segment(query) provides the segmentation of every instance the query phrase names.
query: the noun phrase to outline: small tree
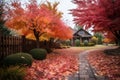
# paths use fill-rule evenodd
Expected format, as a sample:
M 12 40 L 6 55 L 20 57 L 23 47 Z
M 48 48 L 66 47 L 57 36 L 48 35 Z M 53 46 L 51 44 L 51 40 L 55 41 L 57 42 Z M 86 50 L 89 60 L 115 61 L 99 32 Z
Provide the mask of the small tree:
M 72 37 L 72 32 L 68 27 L 68 26 L 63 23 L 60 18 L 60 14 L 57 10 L 56 8 L 58 4 L 59 3 L 54 3 L 53 6 L 49 4 L 52 4 L 48 2 L 49 5 L 46 5 L 45 3 L 38 5 L 36 0 L 31 0 L 23 9 L 23 7 L 21 3 L 17 1 L 12 2 L 10 7 L 9 8 L 8 15 L 8 19 L 6 23 L 6 25 L 12 29 L 14 29 L 18 31 L 18 32 L 20 31 L 22 35 L 27 36 L 29 34 L 33 34 L 34 38 L 36 39 L 37 47 L 39 47 L 39 42 L 42 35 L 46 34 L 53 37 L 57 37 L 63 39 L 67 39 Z
M 109 42 L 110 43 L 111 40 L 108 38 L 104 38 L 103 40 L 104 44 L 105 42 L 107 46 Z
M 97 44 L 102 44 L 103 39 L 103 35 L 100 33 L 95 33 L 94 35 L 98 40 L 97 39 Z
M 94 42 L 92 43 L 97 44 L 98 40 L 98 38 L 94 36 L 91 38 L 91 42 Z

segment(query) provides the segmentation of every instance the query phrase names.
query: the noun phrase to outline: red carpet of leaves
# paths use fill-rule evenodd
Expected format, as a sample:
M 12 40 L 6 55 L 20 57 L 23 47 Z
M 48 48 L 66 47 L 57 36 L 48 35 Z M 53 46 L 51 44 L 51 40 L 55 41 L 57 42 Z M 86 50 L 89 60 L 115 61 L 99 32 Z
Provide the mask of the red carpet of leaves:
M 54 51 L 53 53 L 49 54 L 48 53 L 47 59 L 46 59 L 42 61 L 37 61 L 35 60 L 30 68 L 27 69 L 25 80 L 62 80 L 66 77 L 65 76 L 71 75 L 69 74 L 75 73 L 78 69 L 78 59 L 76 55 L 78 54 L 75 54 L 80 52 L 80 50 L 77 50 L 69 48 L 70 49 L 62 49 L 58 50 L 60 49 Z
M 90 65 L 91 63 L 93 67 L 97 70 L 98 74 L 106 76 L 108 76 L 110 80 L 120 80 L 120 56 L 116 55 L 118 56 L 108 55 L 104 54 L 102 51 L 98 50 L 96 51 L 89 52 L 91 53 L 88 55 L 88 59 L 90 63 Z

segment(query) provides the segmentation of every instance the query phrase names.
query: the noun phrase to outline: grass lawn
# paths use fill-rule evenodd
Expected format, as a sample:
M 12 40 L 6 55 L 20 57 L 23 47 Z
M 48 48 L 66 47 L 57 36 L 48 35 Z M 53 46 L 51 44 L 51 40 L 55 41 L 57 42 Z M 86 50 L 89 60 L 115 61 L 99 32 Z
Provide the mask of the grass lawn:
M 86 47 L 71 47 L 71 49 L 80 50 L 82 51 L 94 49 L 102 49 L 110 47 L 114 47 L 116 46 L 112 46 L 100 45 L 94 45 L 96 46 Z

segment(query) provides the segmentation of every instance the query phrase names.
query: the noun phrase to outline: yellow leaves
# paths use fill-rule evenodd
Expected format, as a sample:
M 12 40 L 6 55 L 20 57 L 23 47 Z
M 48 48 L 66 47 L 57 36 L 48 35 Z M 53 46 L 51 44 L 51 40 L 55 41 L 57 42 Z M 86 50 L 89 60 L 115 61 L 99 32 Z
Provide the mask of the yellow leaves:
M 58 11 L 57 7 L 59 4 L 59 2 L 54 2 L 53 4 L 47 1 L 46 5 L 44 2 L 41 6 L 42 7 L 44 7 L 50 10 L 50 12 L 51 10 L 53 14 L 59 16 L 57 17 L 61 18 L 63 13 L 59 11 Z
M 47 34 L 43 34 L 43 35 L 39 37 L 40 41 L 46 41 L 44 40 L 48 41 L 49 40 L 51 36 Z M 36 40 L 35 37 L 33 33 L 30 33 L 26 35 L 26 38 L 29 39 Z
M 33 34 L 31 33 L 25 36 L 27 37 L 25 38 L 35 40 L 35 38 Z
M 44 40 L 48 41 L 51 37 L 51 36 L 47 34 L 43 34 L 40 38 L 40 41 L 46 41 Z
M 93 36 L 92 39 L 93 40 L 97 41 L 99 39 L 97 37 Z

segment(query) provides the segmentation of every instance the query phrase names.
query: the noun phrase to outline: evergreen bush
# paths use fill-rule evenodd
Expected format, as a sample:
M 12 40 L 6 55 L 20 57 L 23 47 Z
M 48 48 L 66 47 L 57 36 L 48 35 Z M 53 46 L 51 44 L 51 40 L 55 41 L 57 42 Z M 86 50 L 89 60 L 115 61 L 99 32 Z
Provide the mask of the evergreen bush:
M 46 59 L 47 53 L 48 52 L 44 49 L 35 48 L 35 49 L 30 50 L 30 52 L 29 52 L 32 56 L 34 59 L 38 60 L 42 60 Z

